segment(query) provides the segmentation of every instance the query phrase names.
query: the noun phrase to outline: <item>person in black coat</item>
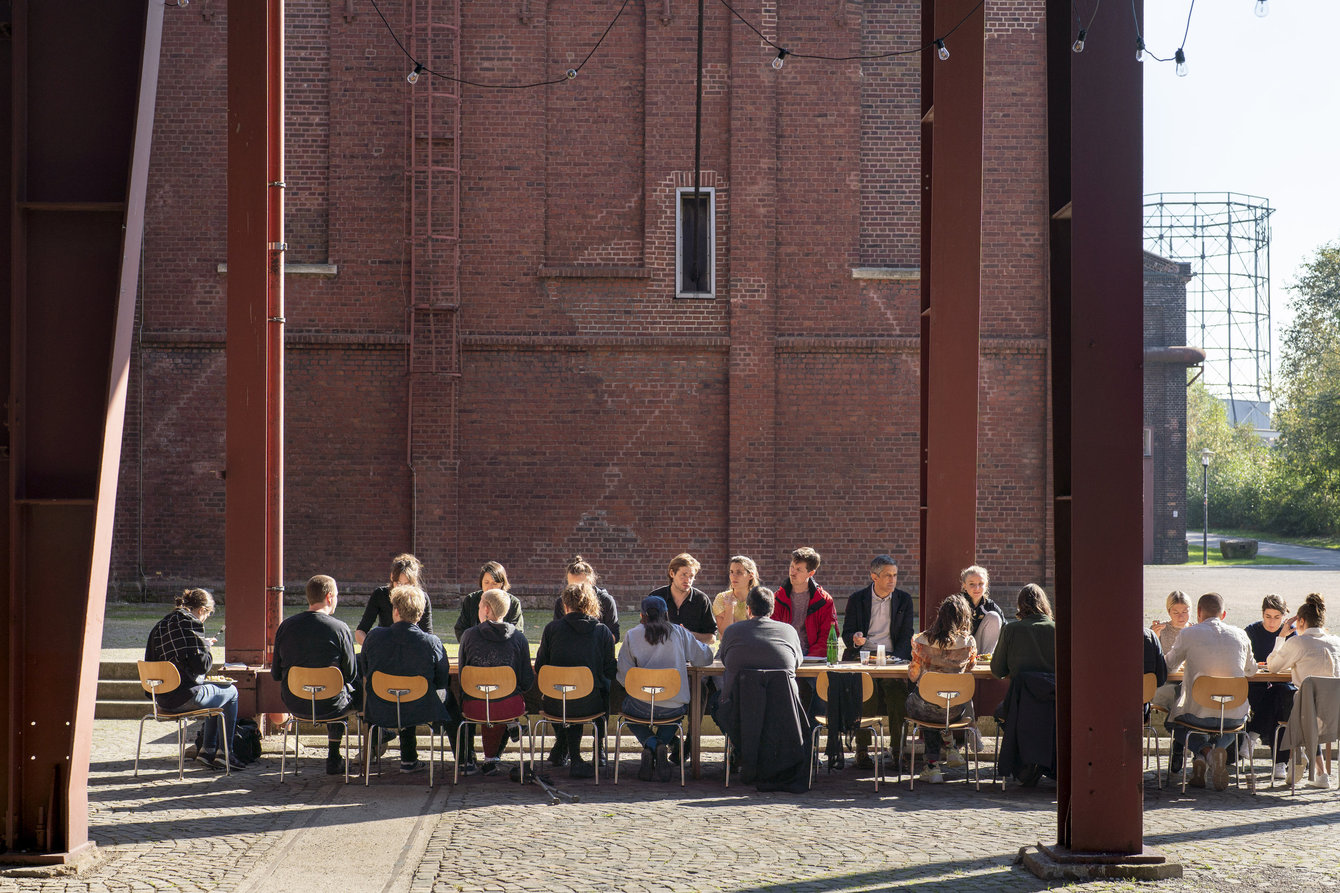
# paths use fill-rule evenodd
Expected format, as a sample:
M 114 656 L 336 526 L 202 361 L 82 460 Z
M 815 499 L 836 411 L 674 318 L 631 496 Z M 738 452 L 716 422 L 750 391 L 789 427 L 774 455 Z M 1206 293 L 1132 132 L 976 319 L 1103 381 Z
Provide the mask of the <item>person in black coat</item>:
M 566 564 L 566 578 L 565 585 L 588 584 L 592 587 L 599 604 L 598 621 L 609 630 L 615 643 L 619 641 L 621 632 L 617 604 L 608 591 L 598 586 L 598 576 L 592 565 L 577 554 Z M 567 759 L 567 738 L 558 735 L 549 756 L 549 762 L 556 767 L 564 765 Z M 555 599 L 554 620 L 561 620 L 565 613 L 562 594 Z M 602 745 L 599 760 L 601 766 L 606 765 Z
M 915 611 L 911 594 L 897 588 L 898 566 L 890 555 L 878 555 L 870 563 L 870 584 L 848 597 L 841 633 L 846 647 L 843 661 L 855 660 L 860 650 L 876 651 L 878 645 L 884 645 L 889 658 L 907 660 L 911 659 Z M 902 726 L 908 689 L 905 681 L 900 679 L 875 679 L 875 695 L 863 705 L 863 716 L 885 715 L 888 722 L 887 729 L 890 737 L 895 736 Z M 856 764 L 858 768 L 874 768 L 868 751 L 872 736 L 871 730 L 862 728 L 857 737 Z
M 461 733 L 467 740 L 473 742 L 473 725 L 492 716 L 504 716 L 524 711 L 524 693 L 534 685 L 535 677 L 531 666 L 529 644 L 523 632 L 504 620 L 510 597 L 503 590 L 491 589 L 483 593 L 479 607 L 480 622 L 465 631 L 461 639 L 459 654 L 459 667 L 511 667 L 516 677 L 516 688 L 510 695 L 490 702 L 486 711 L 485 700 L 464 696 L 461 710 L 467 719 L 477 721 Z M 507 728 L 500 724 L 482 726 L 482 737 L 487 758 L 480 770 L 486 775 L 495 774 L 505 745 Z M 463 754 L 467 761 L 471 754 Z
M 550 622 L 543 631 L 535 663 L 537 674 L 544 666 L 587 667 L 592 673 L 594 686 L 591 694 L 566 702 L 567 715 L 581 716 L 607 713 L 610 687 L 617 673 L 613 636 L 608 628 L 597 620 L 599 606 L 594 587 L 585 582 L 566 586 L 560 597 L 564 613 L 561 618 Z M 570 778 L 588 778 L 594 776 L 595 768 L 581 756 L 581 725 L 559 725 L 555 729 L 556 737 L 564 741 L 571 758 Z M 560 716 L 564 708 L 562 700 L 544 691 L 542 704 L 547 713 Z M 605 720 L 603 715 L 596 723 L 596 737 L 602 753 L 605 734 Z
M 390 627 L 393 623 L 391 593 L 394 586 L 412 586 L 421 588 L 422 563 L 411 554 L 403 553 L 393 559 L 388 586 L 378 587 L 371 595 L 359 623 L 354 632 L 355 640 L 359 645 L 363 644 L 371 629 Z M 431 605 L 425 591 L 422 615 L 416 625 L 425 633 L 433 635 Z
M 524 618 L 519 599 L 510 595 L 510 582 L 504 566 L 496 561 L 488 561 L 481 567 L 479 577 L 479 589 L 466 595 L 461 602 L 461 612 L 454 626 L 454 631 L 458 642 L 462 641 L 463 634 L 480 622 L 479 608 L 483 593 L 491 589 L 497 589 L 508 593 L 510 602 L 505 615 L 502 620 L 524 631 Z

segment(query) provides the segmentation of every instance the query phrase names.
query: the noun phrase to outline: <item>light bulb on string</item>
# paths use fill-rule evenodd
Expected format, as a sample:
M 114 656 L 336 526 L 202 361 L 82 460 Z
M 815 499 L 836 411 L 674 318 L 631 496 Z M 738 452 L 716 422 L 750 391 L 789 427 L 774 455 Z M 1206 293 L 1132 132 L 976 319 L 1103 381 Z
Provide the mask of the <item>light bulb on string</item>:
M 937 49 L 938 58 L 942 61 L 948 60 L 950 56 L 950 52 L 947 48 L 943 39 L 936 39 L 934 43 Z
M 1076 40 L 1072 43 L 1072 51 L 1077 54 L 1083 52 L 1087 35 L 1087 29 L 1081 28 L 1078 33 Z
M 1190 73 L 1187 64 L 1185 54 L 1182 48 L 1178 48 L 1175 53 L 1174 59 L 1176 64 L 1175 69 L 1177 76 L 1181 77 L 1185 77 Z
M 1263 18 L 1268 15 L 1269 11 L 1267 0 L 1257 0 L 1254 7 L 1255 16 Z
M 1136 62 L 1142 62 L 1146 48 L 1142 37 L 1137 34 L 1136 45 Z
M 778 53 L 771 63 L 772 67 L 776 70 L 780 70 L 783 69 L 785 57 L 789 55 L 789 51 L 783 48 L 778 48 Z
M 414 69 L 406 77 L 407 82 L 411 85 L 415 85 L 418 81 L 421 73 L 424 69 L 424 66 L 420 63 L 416 63 Z

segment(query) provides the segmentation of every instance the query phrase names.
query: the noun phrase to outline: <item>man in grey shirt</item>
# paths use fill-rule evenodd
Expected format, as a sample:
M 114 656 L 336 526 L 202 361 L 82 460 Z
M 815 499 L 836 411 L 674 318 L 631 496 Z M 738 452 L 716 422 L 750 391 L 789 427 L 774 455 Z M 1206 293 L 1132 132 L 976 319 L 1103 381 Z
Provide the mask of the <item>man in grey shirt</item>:
M 737 671 L 744 669 L 786 669 L 793 675 L 802 662 L 804 653 L 799 636 L 792 625 L 770 619 L 775 601 L 770 592 L 756 586 L 746 596 L 747 621 L 731 624 L 723 634 L 717 657 L 724 665 L 723 693 L 732 692 Z

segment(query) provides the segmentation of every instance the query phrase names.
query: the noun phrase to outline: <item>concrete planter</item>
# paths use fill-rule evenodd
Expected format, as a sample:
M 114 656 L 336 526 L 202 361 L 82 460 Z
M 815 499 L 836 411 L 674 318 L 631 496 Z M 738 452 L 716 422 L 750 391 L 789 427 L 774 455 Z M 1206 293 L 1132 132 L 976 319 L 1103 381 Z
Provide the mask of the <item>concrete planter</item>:
M 1243 560 L 1255 558 L 1258 553 L 1258 541 L 1254 539 L 1220 539 L 1220 550 L 1223 557 L 1227 560 Z

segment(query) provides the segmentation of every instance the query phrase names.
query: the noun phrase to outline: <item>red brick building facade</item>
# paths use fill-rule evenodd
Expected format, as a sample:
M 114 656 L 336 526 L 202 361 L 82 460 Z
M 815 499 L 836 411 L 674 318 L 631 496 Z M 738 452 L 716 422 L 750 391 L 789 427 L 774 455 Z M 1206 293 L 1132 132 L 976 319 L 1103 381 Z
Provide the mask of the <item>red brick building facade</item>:
M 677 297 L 677 191 L 693 185 L 697 5 L 683 0 L 632 0 L 576 79 L 528 90 L 465 88 L 426 75 L 410 87 L 407 61 L 367 2 L 287 1 L 286 579 L 330 572 L 349 592 L 381 582 L 393 553 L 413 549 L 425 562 L 430 593 L 468 591 L 483 560 L 502 560 L 521 594 L 553 591 L 571 554 L 591 559 L 623 606 L 661 582 L 670 556 L 688 550 L 703 562 L 702 589 L 723 589 L 728 555 L 751 554 L 770 583 L 783 581 L 788 550 L 810 544 L 825 556 L 818 578 L 839 594 L 862 586 L 869 557 L 887 551 L 900 559 L 904 585 L 916 589 L 918 556 L 919 56 L 860 62 L 791 58 L 774 70 L 775 52 L 716 0 L 706 2 L 701 184 L 712 190 L 714 261 L 710 296 Z M 221 584 L 223 572 L 225 1 L 209 0 L 169 12 L 155 135 L 139 324 L 119 497 L 113 579 L 126 590 Z M 998 592 L 1049 577 L 1044 55 L 1042 2 L 988 2 L 982 341 L 982 351 L 978 544 Z M 557 77 L 580 62 L 621 7 L 618 0 L 515 0 L 476 4 L 379 0 L 395 32 L 428 67 L 479 82 L 521 84 Z M 753 2 L 731 5 L 779 45 L 803 54 L 843 57 L 914 48 L 921 38 L 919 2 Z

